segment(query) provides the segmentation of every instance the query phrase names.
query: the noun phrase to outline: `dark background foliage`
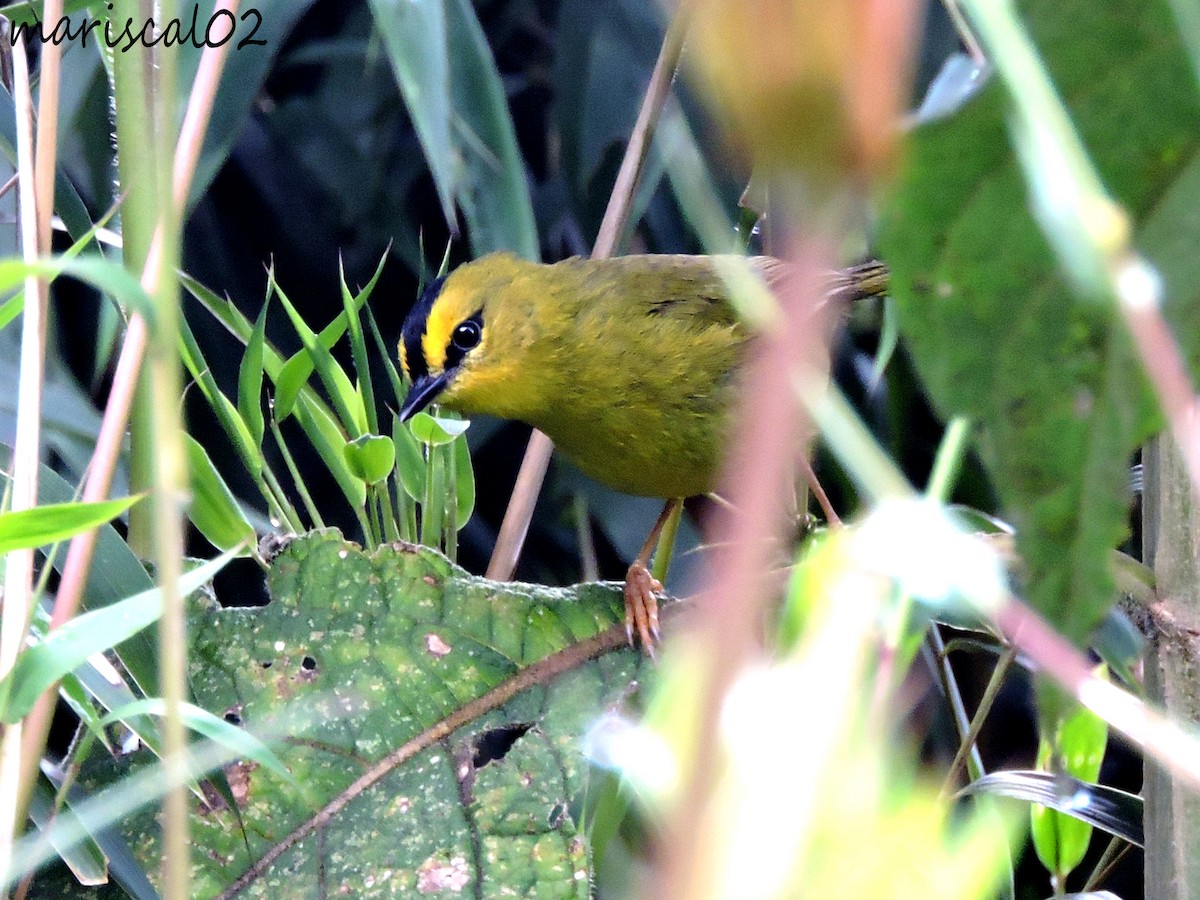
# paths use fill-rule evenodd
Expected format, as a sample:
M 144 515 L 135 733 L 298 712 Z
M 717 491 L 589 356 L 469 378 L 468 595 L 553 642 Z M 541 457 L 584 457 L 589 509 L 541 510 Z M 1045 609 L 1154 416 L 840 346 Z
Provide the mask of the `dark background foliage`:
M 308 322 L 318 328 L 339 312 L 339 259 L 352 288 L 366 281 L 385 252 L 389 257 L 371 304 L 391 345 L 423 275 L 436 268 L 449 241 L 451 265 L 471 258 L 470 234 L 450 234 L 431 177 L 366 2 L 316 0 L 304 10 L 274 52 L 268 75 L 229 137 L 229 154 L 192 210 L 184 241 L 184 267 L 196 279 L 231 298 L 252 319 L 263 301 L 268 264 Z M 589 252 L 661 40 L 662 20 L 659 8 L 642 0 L 497 0 L 474 4 L 501 75 L 529 185 L 544 260 Z M 656 512 L 656 502 L 623 497 L 589 483 L 566 464 L 556 461 L 535 516 L 518 577 L 550 583 L 568 583 L 581 577 L 577 518 L 583 508 L 594 534 L 601 577 L 620 578 Z M 861 309 L 840 339 L 835 374 L 853 402 L 914 483 L 924 483 L 940 433 L 901 347 L 877 386 L 871 383 L 882 309 Z M 470 429 L 478 482 L 477 513 L 461 536 L 460 562 L 473 572 L 484 570 L 529 433 L 525 426 L 480 420 Z M 85 140 L 64 147 L 64 165 L 96 216 L 112 203 L 113 178 L 107 167 L 110 127 L 102 70 L 95 64 L 71 111 Z M 104 398 L 107 351 L 95 300 L 79 289 L 61 294 L 57 349 L 63 363 L 98 405 Z M 1036 743 L 1028 688 L 1011 682 L 984 732 L 984 758 L 989 767 L 1030 765 Z M 696 252 L 701 248 L 666 180 L 657 185 L 625 249 L 646 252 Z M 729 210 L 733 211 L 747 173 L 721 145 L 696 98 L 682 84 L 677 91 Z M 241 345 L 194 303 L 186 302 L 188 317 L 225 392 L 235 394 Z M 203 400 L 194 391 L 185 401 L 192 432 L 205 442 L 239 497 L 254 497 Z M 927 752 L 948 759 L 956 743 L 935 688 L 923 683 L 913 727 L 927 730 Z M 302 470 L 327 518 L 353 536 L 355 522 L 318 460 L 301 459 Z M 914 94 L 955 48 L 954 34 L 933 3 Z M 1112 747 L 1102 781 L 1136 791 L 1141 779 L 1136 759 L 1119 744 Z M 974 461 L 961 478 L 956 500 L 994 513 L 995 497 Z M 853 513 L 856 502 L 848 483 L 820 452 L 817 471 L 843 514 Z M 1047 894 L 1044 872 L 1029 858 L 1019 896 L 1038 897 Z M 269 320 L 268 338 L 289 352 L 300 345 L 280 313 Z M 253 570 L 247 579 L 225 585 L 225 601 L 241 603 L 259 591 Z M 963 676 L 981 690 L 991 660 L 964 658 Z M 1140 859 L 1127 860 L 1117 892 L 1139 893 Z M 697 557 L 684 553 L 673 585 L 683 590 Z M 683 539 L 695 546 L 694 528 Z

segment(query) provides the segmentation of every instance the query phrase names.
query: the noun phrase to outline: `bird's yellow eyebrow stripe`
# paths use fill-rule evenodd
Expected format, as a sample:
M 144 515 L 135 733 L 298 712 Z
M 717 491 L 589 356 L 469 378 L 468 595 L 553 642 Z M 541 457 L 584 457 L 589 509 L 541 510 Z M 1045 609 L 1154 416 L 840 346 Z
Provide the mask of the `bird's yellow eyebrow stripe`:
M 452 332 L 459 323 L 474 312 L 470 307 L 472 300 L 462 288 L 456 288 L 448 279 L 431 310 L 425 324 L 425 331 L 422 337 L 422 348 L 428 369 L 432 372 L 439 372 L 444 369 L 446 361 L 446 351 Z

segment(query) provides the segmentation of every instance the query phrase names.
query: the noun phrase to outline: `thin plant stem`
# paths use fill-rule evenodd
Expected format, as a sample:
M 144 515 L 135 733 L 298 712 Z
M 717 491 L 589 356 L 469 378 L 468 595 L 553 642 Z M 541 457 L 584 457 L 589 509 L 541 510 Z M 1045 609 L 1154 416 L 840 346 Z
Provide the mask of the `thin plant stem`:
M 365 534 L 367 546 L 374 550 L 381 542 L 382 529 L 379 517 L 378 505 L 375 501 L 372 486 L 366 485 L 365 514 L 371 530 Z
M 1132 849 L 1132 845 L 1120 838 L 1114 836 L 1110 840 L 1089 876 L 1082 890 L 1085 893 L 1093 891 L 1108 877 L 1112 870 Z
M 676 503 L 667 518 L 660 534 L 655 555 L 652 572 L 653 577 L 661 582 L 665 582 L 672 558 L 676 540 L 685 504 L 681 501 Z
M 46 283 L 31 275 L 25 279 L 19 371 L 16 435 L 12 464 L 11 510 L 27 510 L 36 507 L 40 438 L 40 417 L 44 372 Z M 23 259 L 30 264 L 39 257 L 33 142 L 33 112 L 27 59 L 23 43 L 15 45 L 12 51 L 19 179 L 19 221 Z M 0 747 L 0 842 L 0 878 L 7 878 L 12 861 L 13 845 L 22 823 L 33 780 L 24 781 L 22 759 L 24 722 L 7 724 Z M 9 674 L 24 644 L 32 604 L 33 548 L 11 551 L 5 558 L 3 607 L 0 613 L 0 677 Z
M 970 719 L 946 652 L 946 646 L 938 625 L 934 624 L 926 633 L 926 643 L 928 652 L 951 711 L 955 726 L 961 741 L 970 730 Z M 976 780 L 986 774 L 978 748 L 971 741 L 966 762 L 971 779 Z
M 590 526 L 590 519 L 586 497 L 581 493 L 577 493 L 572 504 L 576 530 L 576 536 L 580 557 L 581 581 L 590 582 L 598 581 L 600 577 L 595 545 Z
M 385 538 L 389 541 L 398 541 L 400 538 L 397 515 L 392 501 L 390 481 L 386 479 L 373 486 L 380 506 Z
M 443 544 L 446 555 L 452 562 L 457 560 L 457 475 L 455 463 L 454 441 L 452 441 L 436 449 L 442 453 L 443 457 L 445 477 L 445 488 L 442 495 L 445 506 L 443 524 Z M 454 440 L 464 440 L 466 437 L 459 437 Z
M 317 528 L 325 528 L 322 517 L 308 490 L 292 455 L 283 437 L 277 421 L 273 413 L 268 417 L 271 431 L 277 446 L 280 451 L 294 485 L 301 498 L 312 525 Z M 303 528 L 294 528 L 296 533 L 301 532 Z M 299 525 L 299 517 L 296 513 L 296 524 Z
M 947 771 L 941 792 L 943 798 L 948 797 L 952 791 L 960 769 L 969 756 L 974 757 L 977 738 L 1011 667 L 1016 658 L 1017 650 L 1009 645 L 1001 654 L 990 677 L 975 713 L 965 733 L 960 735 L 960 746 Z
M 426 485 L 426 500 L 422 508 L 422 543 L 434 547 L 440 546 L 445 510 L 442 500 L 445 488 L 445 478 L 443 458 L 436 447 L 430 446 L 428 450 L 429 468 Z
M 629 220 L 634 198 L 657 125 L 668 97 L 682 50 L 690 17 L 692 2 L 682 2 L 677 10 L 668 28 L 645 96 L 627 146 L 591 256 L 600 260 L 615 255 Z M 551 457 L 553 445 L 548 437 L 535 430 L 531 436 L 497 539 L 487 571 L 487 577 L 497 580 L 508 580 L 515 570 Z
M 298 512 L 289 501 L 283 488 L 274 472 L 264 461 L 261 472 L 261 478 L 257 479 L 260 492 L 266 501 L 272 515 L 293 532 L 298 533 L 302 530 Z
M 953 418 L 947 426 L 936 454 L 926 491 L 928 497 L 943 503 L 948 501 L 966 454 L 970 430 L 969 422 L 966 418 L 959 416 Z

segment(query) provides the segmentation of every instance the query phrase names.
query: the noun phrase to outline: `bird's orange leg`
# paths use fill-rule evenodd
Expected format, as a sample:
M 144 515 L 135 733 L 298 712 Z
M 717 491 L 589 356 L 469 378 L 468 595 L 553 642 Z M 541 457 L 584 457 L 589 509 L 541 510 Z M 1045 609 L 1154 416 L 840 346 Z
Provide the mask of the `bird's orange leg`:
M 629 567 L 624 585 L 625 621 L 628 640 L 633 646 L 635 629 L 644 652 L 654 657 L 654 647 L 660 638 L 657 593 L 662 591 L 663 586 L 650 572 L 648 565 L 665 523 L 682 500 L 677 498 L 666 502 L 638 556 Z

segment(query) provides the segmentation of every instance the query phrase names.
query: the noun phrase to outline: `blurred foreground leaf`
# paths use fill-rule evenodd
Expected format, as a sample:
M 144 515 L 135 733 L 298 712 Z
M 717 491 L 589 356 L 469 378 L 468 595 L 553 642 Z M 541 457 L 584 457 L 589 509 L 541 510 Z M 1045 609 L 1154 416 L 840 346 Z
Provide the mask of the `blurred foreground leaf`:
M 952 117 L 918 129 L 906 167 L 885 213 L 881 236 L 906 341 L 929 393 L 943 416 L 964 415 L 982 424 L 981 451 L 1017 530 L 1019 551 L 1028 564 L 1030 600 L 1068 637 L 1082 642 L 1114 597 L 1109 554 L 1127 532 L 1129 454 L 1160 424 L 1129 340 L 1106 302 L 1074 298 L 1028 206 L 1026 185 L 1011 147 L 1002 92 L 994 83 Z M 1194 251 L 1200 232 L 1194 201 L 1200 178 L 1200 108 L 1196 88 L 1168 3 L 1120 0 L 1102 5 L 1041 0 L 1020 5 L 1051 76 L 1108 188 L 1137 224 L 1135 242 L 1159 269 L 1167 285 L 1167 313 L 1187 356 L 1196 360 L 1200 336 L 1200 259 Z

